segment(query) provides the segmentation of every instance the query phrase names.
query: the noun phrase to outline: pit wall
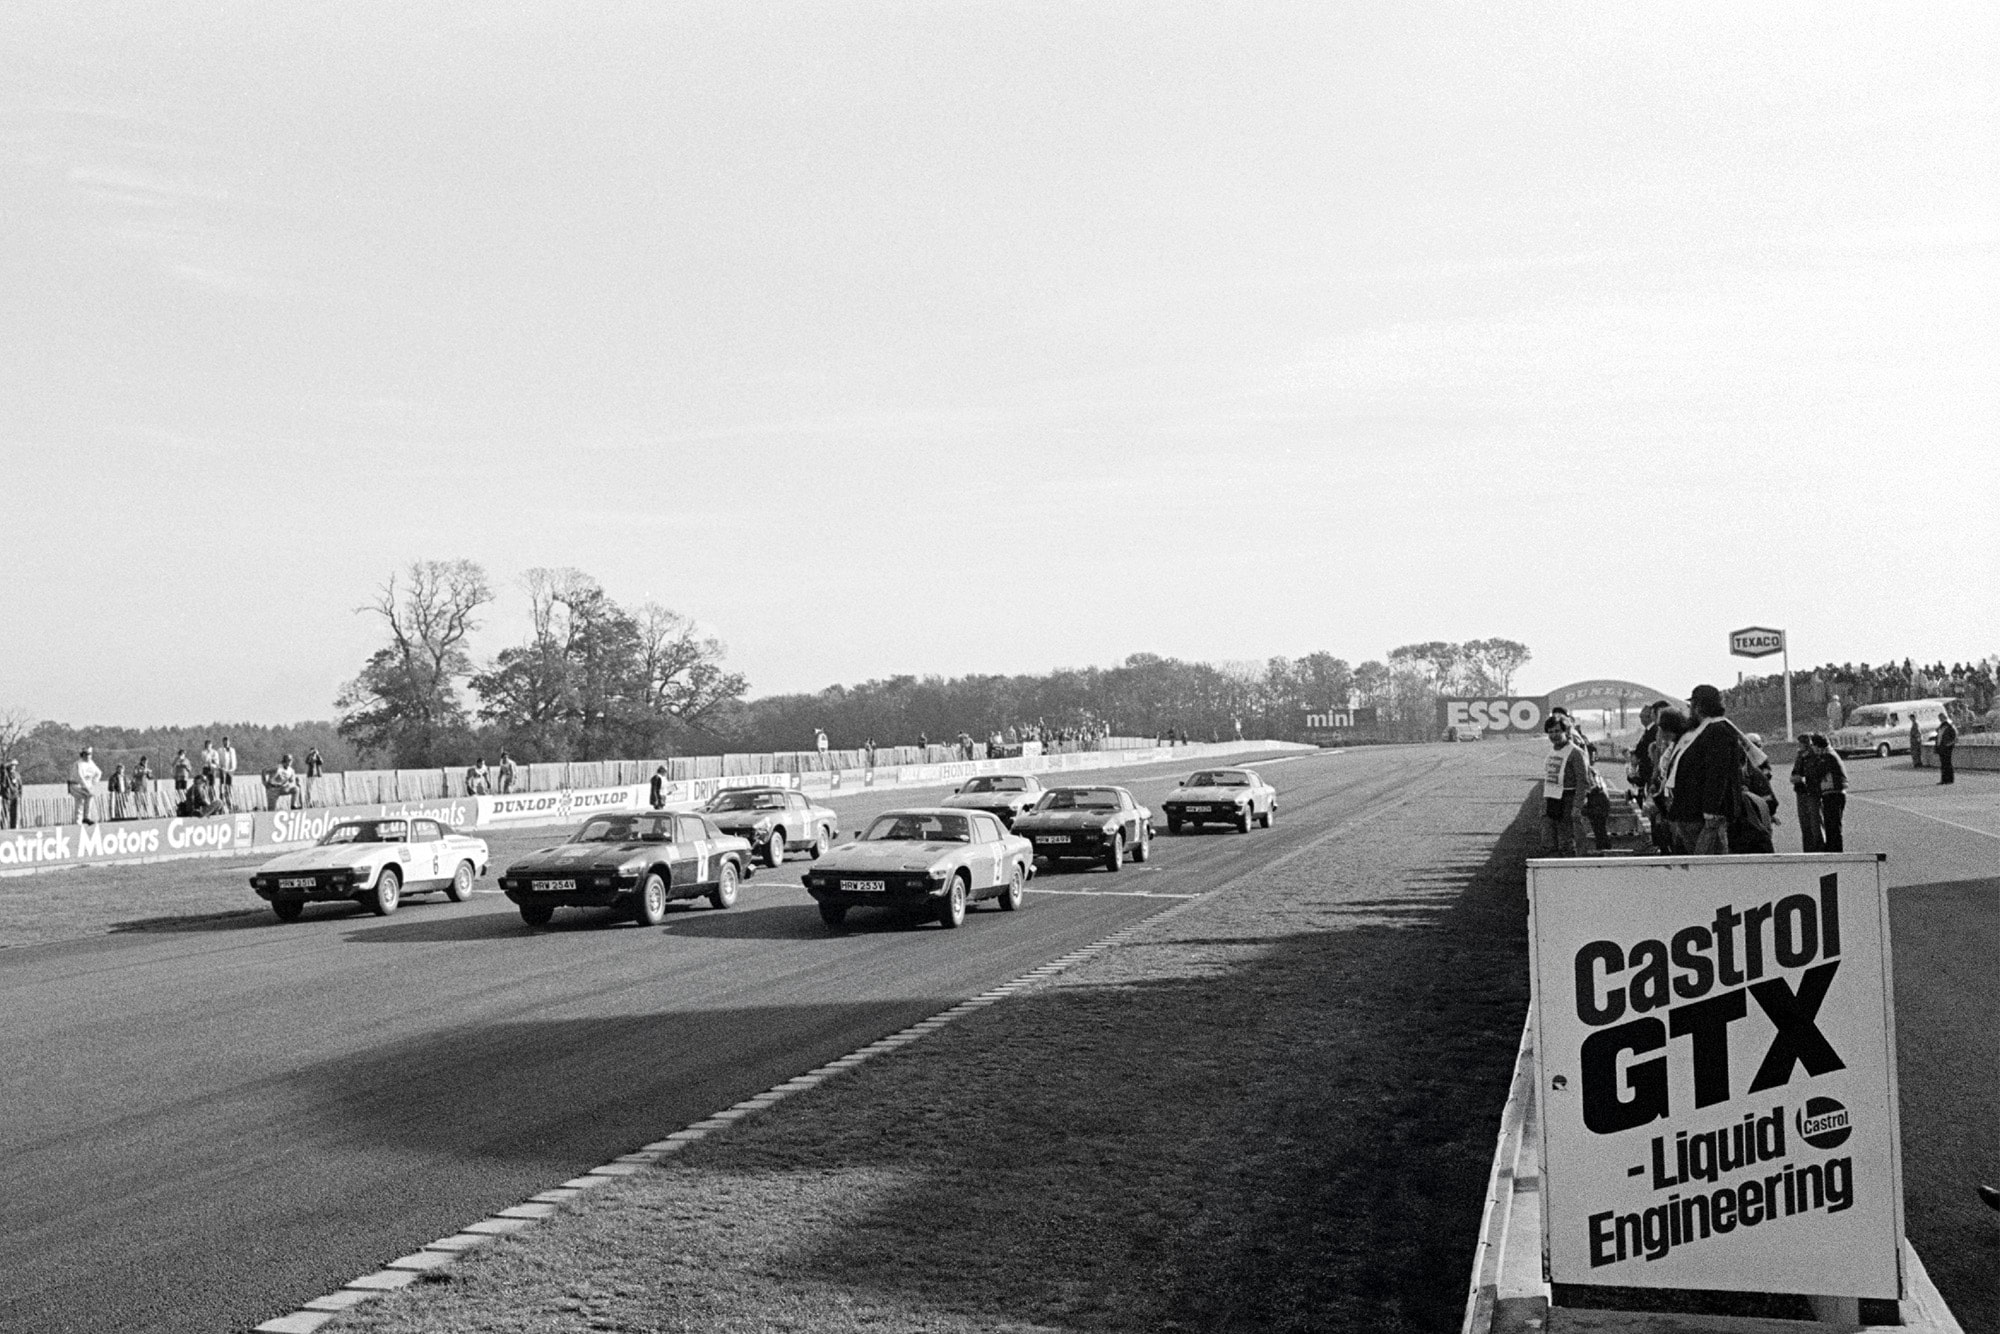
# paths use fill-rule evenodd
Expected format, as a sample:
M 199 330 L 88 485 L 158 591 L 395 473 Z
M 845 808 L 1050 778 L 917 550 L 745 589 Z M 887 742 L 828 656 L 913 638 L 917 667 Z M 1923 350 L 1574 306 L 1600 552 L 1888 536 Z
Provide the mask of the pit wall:
M 635 782 L 478 796 L 431 796 L 285 810 L 242 811 L 203 819 L 170 818 L 46 826 L 0 832 L 0 877 L 87 865 L 154 862 L 197 857 L 238 857 L 308 845 L 341 819 L 431 817 L 457 829 L 482 832 L 570 825 L 591 814 L 642 809 L 649 805 L 650 783 Z M 689 810 L 727 787 L 786 786 L 820 798 L 959 783 L 976 775 L 1002 773 L 1064 775 L 1174 761 L 1195 764 L 1251 753 L 1317 749 L 1297 742 L 1244 742 L 1127 748 L 1008 758 L 922 762 L 889 766 L 753 772 L 679 778 L 665 784 L 665 803 L 669 809 Z

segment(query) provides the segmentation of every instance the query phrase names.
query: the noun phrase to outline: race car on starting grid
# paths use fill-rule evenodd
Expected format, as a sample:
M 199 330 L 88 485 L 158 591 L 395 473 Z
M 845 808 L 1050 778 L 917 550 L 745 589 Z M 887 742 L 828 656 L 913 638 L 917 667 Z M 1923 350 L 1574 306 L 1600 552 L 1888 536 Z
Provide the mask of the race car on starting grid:
M 647 812 L 632 814 L 609 814 L 590 818 L 565 842 L 533 852 L 508 866 L 498 883 L 529 926 L 546 926 L 558 906 L 611 908 L 616 916 L 630 916 L 643 926 L 661 925 L 671 900 L 706 897 L 716 909 L 730 908 L 737 900 L 739 882 L 752 876 L 752 845 L 744 838 L 725 833 L 699 813 Z
M 835 848 L 804 876 L 805 889 L 817 901 L 822 919 L 831 927 L 841 926 L 851 906 L 878 906 L 933 917 L 949 930 L 963 925 L 969 906 L 978 899 L 995 898 L 1003 912 L 1020 908 L 1026 883 L 1034 875 L 1033 850 L 1027 840 L 1007 831 L 991 812 L 920 808 L 886 812 L 876 818 L 858 840 Z
M 441 892 L 454 902 L 464 902 L 488 867 L 488 847 L 485 840 L 456 832 L 433 818 L 351 819 L 335 824 L 314 846 L 280 855 L 259 867 L 249 882 L 256 893 L 270 903 L 277 918 L 286 921 L 297 920 L 308 902 L 352 900 L 383 916 L 394 912 L 405 894 Z
M 1268 829 L 1275 819 L 1277 792 L 1250 768 L 1226 768 L 1196 771 L 1163 800 L 1169 833 L 1178 834 L 1183 825 L 1232 824 L 1239 832 L 1247 833 L 1254 823 Z
M 1151 811 L 1135 800 L 1127 788 L 1112 785 L 1080 785 L 1047 789 L 1036 806 L 1015 820 L 1014 830 L 1032 842 L 1036 859 L 1053 865 L 1075 860 L 1101 863 L 1108 871 L 1119 871 L 1127 857 L 1136 863 L 1150 860 L 1152 832 Z

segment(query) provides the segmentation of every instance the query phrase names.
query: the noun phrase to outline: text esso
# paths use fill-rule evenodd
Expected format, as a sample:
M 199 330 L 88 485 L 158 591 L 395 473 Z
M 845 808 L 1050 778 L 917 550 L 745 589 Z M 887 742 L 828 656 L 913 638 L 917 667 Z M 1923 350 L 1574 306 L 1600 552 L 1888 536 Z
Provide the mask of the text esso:
M 1542 727 L 1543 709 L 1540 701 L 1532 698 L 1452 700 L 1447 705 L 1447 727 L 1472 726 L 1483 730 L 1533 732 Z

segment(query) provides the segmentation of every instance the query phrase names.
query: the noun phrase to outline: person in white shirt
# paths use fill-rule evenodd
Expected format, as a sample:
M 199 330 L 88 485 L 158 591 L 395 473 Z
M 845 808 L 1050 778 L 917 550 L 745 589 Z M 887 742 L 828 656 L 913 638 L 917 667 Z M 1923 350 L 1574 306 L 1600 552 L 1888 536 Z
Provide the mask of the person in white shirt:
M 94 825 L 93 806 L 96 785 L 102 779 L 102 772 L 92 759 L 93 749 L 85 746 L 79 753 L 79 758 L 72 767 L 68 783 L 68 790 L 75 803 L 74 823 Z
M 233 779 L 238 766 L 238 757 L 229 737 L 224 736 L 217 769 L 220 786 L 219 796 L 226 805 L 232 796 L 233 788 Z

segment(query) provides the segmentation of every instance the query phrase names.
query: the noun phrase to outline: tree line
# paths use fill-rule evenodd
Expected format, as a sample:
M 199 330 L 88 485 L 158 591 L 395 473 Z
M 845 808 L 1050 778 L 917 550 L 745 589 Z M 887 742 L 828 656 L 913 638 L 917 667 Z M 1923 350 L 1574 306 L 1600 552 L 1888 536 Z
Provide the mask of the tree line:
M 485 570 L 471 560 L 426 561 L 393 573 L 360 610 L 380 624 L 384 640 L 336 695 L 337 720 L 279 727 L 221 723 L 208 728 L 84 729 L 0 714 L 0 756 L 19 754 L 27 782 L 57 781 L 81 744 L 96 745 L 101 765 L 149 754 L 154 773 L 165 776 L 174 748 L 232 736 L 243 772 L 256 772 L 317 745 L 328 768 L 455 767 L 506 750 L 523 762 L 812 749 L 822 728 L 836 749 L 1029 734 L 1183 735 L 1191 739 L 1302 739 L 1307 715 L 1358 706 L 1375 709 L 1380 739 L 1427 739 L 1433 731 L 1440 693 L 1507 693 L 1530 650 L 1508 639 L 1416 643 L 1356 665 L 1326 652 L 1257 662 L 1193 662 L 1141 652 L 1112 667 L 1063 668 L 1040 674 L 895 677 L 747 700 L 747 679 L 726 667 L 724 646 L 683 615 L 656 603 L 622 606 L 589 575 L 573 568 L 531 569 L 522 576 L 530 610 L 528 635 L 481 662 L 471 643 L 496 595 Z

